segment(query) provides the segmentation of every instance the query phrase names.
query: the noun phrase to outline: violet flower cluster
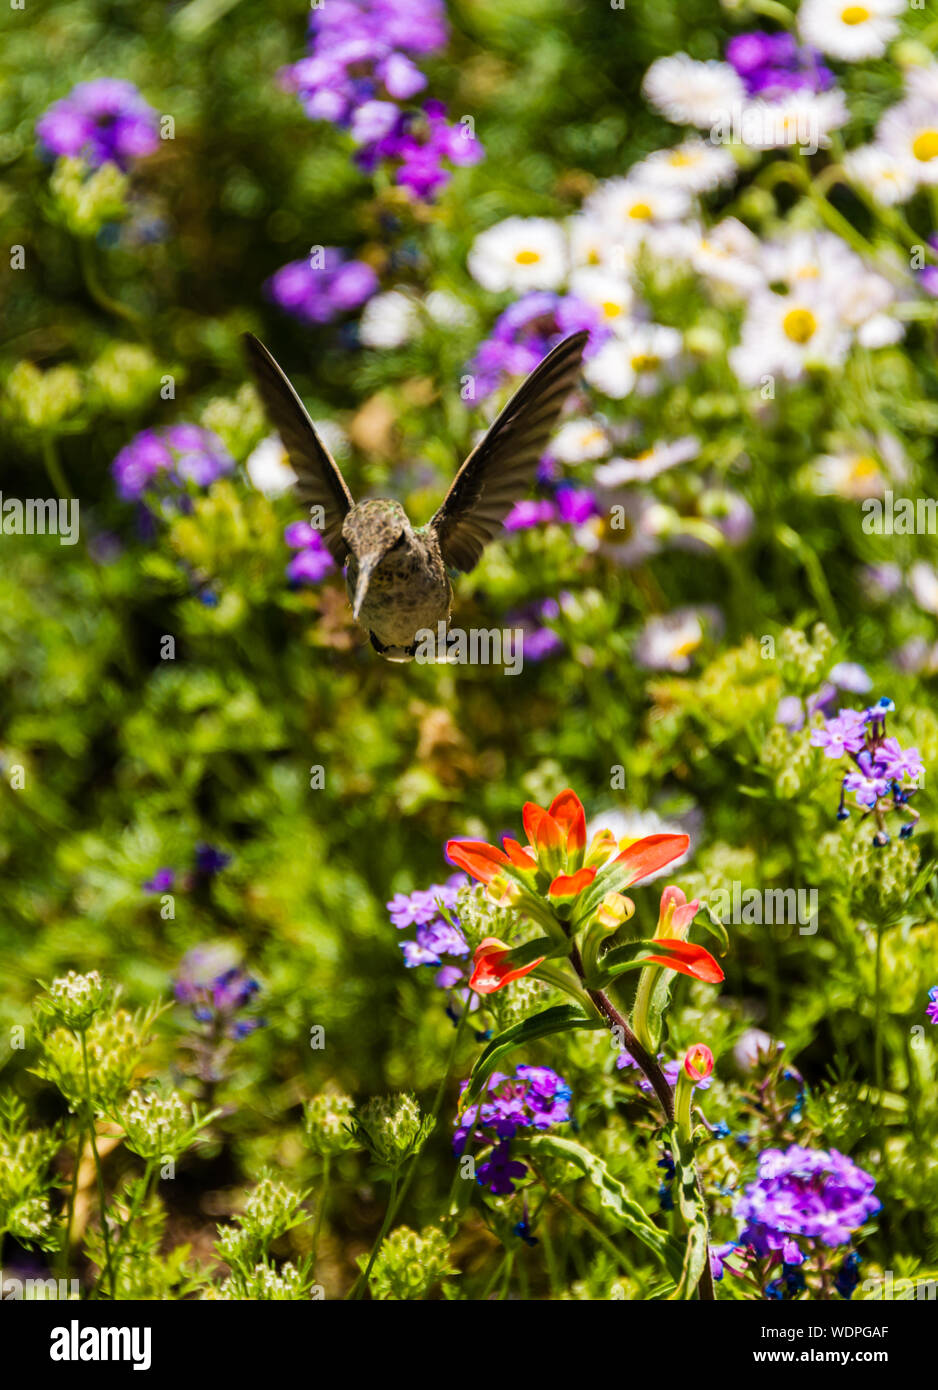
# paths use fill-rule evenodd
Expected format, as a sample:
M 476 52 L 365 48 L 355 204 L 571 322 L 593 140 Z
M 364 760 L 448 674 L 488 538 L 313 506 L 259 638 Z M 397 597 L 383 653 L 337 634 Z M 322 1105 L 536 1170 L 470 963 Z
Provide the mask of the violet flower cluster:
M 112 474 L 120 497 L 126 501 L 140 501 L 148 497 L 163 497 L 186 493 L 193 486 L 203 489 L 220 477 L 233 471 L 235 464 L 219 438 L 213 432 L 191 424 L 175 424 L 163 428 L 144 430 L 120 451 L 112 462 Z
M 910 838 L 920 815 L 908 802 L 918 789 L 917 780 L 925 774 L 918 748 L 903 749 L 897 738 L 886 734 L 886 717 L 896 707 L 891 699 L 884 697 L 866 710 L 844 709 L 812 731 L 811 744 L 822 749 L 827 757 L 839 759 L 847 755 L 856 769 L 844 773 L 837 816 L 841 821 L 850 817 L 844 801 L 850 792 L 858 808 L 862 808 L 862 818 L 873 814 L 877 827 L 872 843 L 879 848 L 887 845 L 890 839 L 885 822 L 885 815 L 892 810 L 900 810 L 911 817 L 900 828 L 900 838 Z
M 331 322 L 341 315 L 356 309 L 375 294 L 379 286 L 378 278 L 372 267 L 360 260 L 346 259 L 342 250 L 332 247 L 322 247 L 310 259 L 290 262 L 279 269 L 266 283 L 266 290 L 270 298 L 282 309 L 303 323 L 317 325 Z
M 787 1150 L 768 1149 L 759 1154 L 757 1180 L 748 1184 L 736 1207 L 736 1214 L 745 1224 L 738 1241 L 759 1256 L 794 1266 L 803 1263 L 806 1254 L 799 1241 L 818 1241 L 829 1247 L 848 1244 L 856 1231 L 882 1207 L 874 1192 L 875 1178 L 836 1150 L 812 1150 L 793 1143 Z
M 443 161 L 454 166 L 476 164 L 483 156 L 482 147 L 467 124 L 449 124 L 442 103 L 429 101 L 418 111 L 402 107 L 427 86 L 427 78 L 412 58 L 433 53 L 445 46 L 448 35 L 443 4 L 436 0 L 332 0 L 311 14 L 308 55 L 280 73 L 283 86 L 298 95 L 310 120 L 324 120 L 349 131 L 358 147 L 357 162 L 369 173 L 383 160 L 396 163 L 395 182 L 421 200 L 431 199 L 450 178 Z
M 260 990 L 259 983 L 239 966 L 227 965 L 220 970 L 221 955 L 215 947 L 197 947 L 187 953 L 173 982 L 174 995 L 177 1002 L 191 1006 L 193 1017 L 213 1035 L 239 1041 L 264 1025 L 264 1020 L 256 1016 L 238 1016 L 247 1008 Z
M 213 878 L 231 863 L 232 857 L 229 853 L 206 842 L 198 842 L 195 848 L 191 872 L 179 874 L 172 867 L 160 867 L 143 886 L 145 892 L 156 895 L 173 892 L 177 884 L 182 889 L 188 889 L 198 885 L 210 883 Z
M 452 1146 L 457 1156 L 462 1155 L 471 1132 L 474 1145 L 490 1145 L 488 1157 L 476 1169 L 477 1181 L 494 1195 L 510 1195 L 514 1190 L 514 1183 L 525 1176 L 528 1167 L 522 1162 L 511 1158 L 511 1140 L 520 1128 L 546 1130 L 570 1120 L 571 1089 L 562 1076 L 547 1067 L 518 1065 L 513 1078 L 497 1071 L 488 1080 L 485 1099 L 469 1107 L 459 1116 Z M 462 1082 L 461 1094 L 469 1083 Z
M 288 524 L 284 531 L 284 539 L 289 548 L 297 552 L 291 559 L 286 570 L 288 581 L 294 586 L 318 584 L 332 570 L 336 568 L 335 563 L 324 542 L 321 533 L 304 520 Z
M 938 1025 L 938 985 L 930 988 L 928 993 L 929 1003 L 926 1009 L 926 1017 L 930 1023 Z
M 469 956 L 469 946 L 454 915 L 458 890 L 470 882 L 466 874 L 453 874 L 442 884 L 433 884 L 425 890 L 417 890 L 409 894 L 398 893 L 386 904 L 393 925 L 400 930 L 416 926 L 415 938 L 400 942 L 406 968 L 414 968 L 421 965 L 440 966 L 435 982 L 440 988 L 451 989 L 463 979 L 465 972 L 457 965 L 444 963 L 444 957 L 463 958 Z M 441 906 L 450 917 L 450 922 L 441 914 Z
M 727 45 L 726 58 L 742 79 L 748 94 L 774 100 L 798 90 L 822 92 L 834 85 L 834 75 L 824 64 L 820 53 L 811 47 L 799 46 L 794 36 L 786 31 L 773 33 L 757 30 L 737 35 Z
M 474 377 L 474 401 L 483 400 L 497 390 L 506 377 L 522 377 L 532 371 L 554 346 L 571 333 L 585 329 L 590 333 L 584 356 L 592 357 L 611 336 L 611 329 L 603 323 L 599 309 L 574 295 L 561 295 L 544 291 L 531 291 L 506 308 L 496 320 L 490 337 L 481 343 L 466 370 Z
M 36 133 L 44 152 L 51 157 L 81 157 L 93 168 L 109 162 L 126 171 L 132 160 L 153 154 L 159 145 L 159 117 L 131 82 L 115 78 L 100 78 L 77 84 L 67 96 L 52 104 L 37 121 Z

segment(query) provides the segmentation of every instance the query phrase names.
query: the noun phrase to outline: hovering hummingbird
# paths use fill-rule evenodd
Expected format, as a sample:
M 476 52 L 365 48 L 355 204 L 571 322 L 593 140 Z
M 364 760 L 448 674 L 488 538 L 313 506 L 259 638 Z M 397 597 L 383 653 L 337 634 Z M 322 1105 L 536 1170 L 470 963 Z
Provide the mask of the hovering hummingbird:
M 414 657 L 419 630 L 437 631 L 441 620 L 448 626 L 452 601 L 451 571 L 469 572 L 478 561 L 486 544 L 501 532 L 503 520 L 529 486 L 566 398 L 575 383 L 588 333 L 580 331 L 561 341 L 525 380 L 459 470 L 439 509 L 426 526 L 414 528 L 399 501 L 381 498 L 355 503 L 336 463 L 320 439 L 293 386 L 268 350 L 251 333 L 244 336 L 249 361 L 268 415 L 279 434 L 298 479 L 298 493 L 304 504 L 321 508 L 323 541 L 338 565 L 347 565 L 346 582 L 354 619 L 368 632 L 375 650 L 389 661 L 409 661 Z

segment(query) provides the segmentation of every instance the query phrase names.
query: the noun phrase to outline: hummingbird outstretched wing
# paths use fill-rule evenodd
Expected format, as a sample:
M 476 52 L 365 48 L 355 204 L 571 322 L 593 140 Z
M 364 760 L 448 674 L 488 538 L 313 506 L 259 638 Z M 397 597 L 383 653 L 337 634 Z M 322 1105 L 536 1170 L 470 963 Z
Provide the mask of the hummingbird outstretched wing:
M 529 486 L 563 406 L 577 378 L 588 332 L 582 331 L 564 338 L 525 380 L 459 470 L 443 502 L 429 524 L 436 532 L 445 563 L 459 571 L 470 571 L 478 561 L 485 545 L 499 534 L 505 517 Z
M 268 350 L 253 334 L 245 333 L 243 338 L 251 369 L 267 413 L 278 433 L 298 478 L 297 492 L 300 499 L 307 506 L 322 506 L 324 513 L 323 542 L 340 567 L 348 557 L 348 548 L 342 537 L 342 528 L 346 515 L 353 505 L 353 499 L 337 465 L 321 440 L 305 408 L 289 380 Z

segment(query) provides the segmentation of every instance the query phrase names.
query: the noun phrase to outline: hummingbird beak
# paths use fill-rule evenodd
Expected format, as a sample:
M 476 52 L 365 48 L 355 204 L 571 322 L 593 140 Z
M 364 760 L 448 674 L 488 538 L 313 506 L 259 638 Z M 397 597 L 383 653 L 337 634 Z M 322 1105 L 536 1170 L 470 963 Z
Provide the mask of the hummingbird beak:
M 363 603 L 367 594 L 371 576 L 378 562 L 378 556 L 366 557 L 360 561 L 353 604 L 353 618 L 357 621 Z

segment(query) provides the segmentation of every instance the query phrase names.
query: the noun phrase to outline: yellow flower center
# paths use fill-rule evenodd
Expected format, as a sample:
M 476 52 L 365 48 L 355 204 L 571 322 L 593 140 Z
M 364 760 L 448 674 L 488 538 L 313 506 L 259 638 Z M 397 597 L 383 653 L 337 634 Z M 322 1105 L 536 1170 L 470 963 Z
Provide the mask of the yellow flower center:
M 817 321 L 813 313 L 809 309 L 800 308 L 790 310 L 786 315 L 783 321 L 783 330 L 789 339 L 800 344 L 805 344 L 810 341 L 817 329 Z
M 639 202 L 632 205 L 629 211 L 629 215 L 632 219 L 639 220 L 648 220 L 652 218 L 652 209 L 647 203 Z
M 849 26 L 855 26 L 866 22 L 872 18 L 871 12 L 866 8 L 862 6 L 849 6 L 842 11 L 841 15 L 841 19 L 843 23 Z
M 521 250 L 516 253 L 515 258 L 516 262 L 521 265 L 531 265 L 540 261 L 541 257 L 539 252 L 532 250 Z
M 636 354 L 631 359 L 631 365 L 633 370 L 637 372 L 648 371 L 653 370 L 660 365 L 660 357 L 654 354 L 647 353 L 645 354 Z
M 668 162 L 674 167 L 679 168 L 689 166 L 697 161 L 685 152 L 676 151 L 670 155 Z
M 919 162 L 929 162 L 938 156 L 938 130 L 929 130 L 921 131 L 915 139 L 912 146 L 913 155 Z
M 871 456 L 856 456 L 853 461 L 850 473 L 851 480 L 858 481 L 879 475 L 879 467 L 876 459 Z
M 614 301 L 603 301 L 601 306 L 603 314 L 607 318 L 617 318 L 622 312 L 622 306 Z
M 672 649 L 673 656 L 678 657 L 682 657 L 690 655 L 700 646 L 701 640 L 701 635 L 699 633 L 686 638 L 681 642 L 675 644 Z

